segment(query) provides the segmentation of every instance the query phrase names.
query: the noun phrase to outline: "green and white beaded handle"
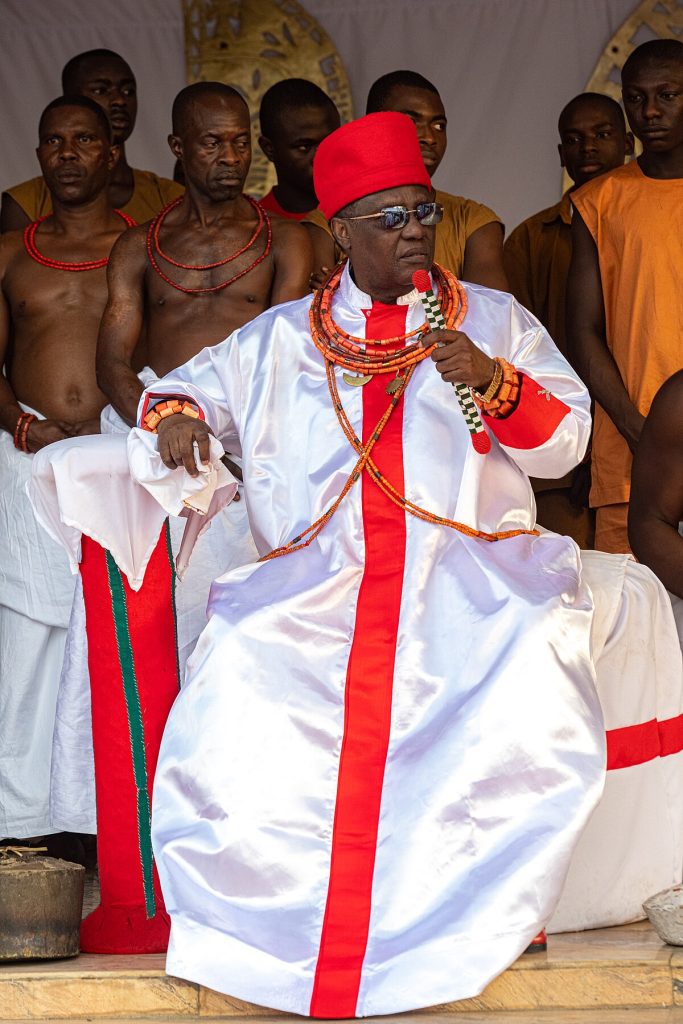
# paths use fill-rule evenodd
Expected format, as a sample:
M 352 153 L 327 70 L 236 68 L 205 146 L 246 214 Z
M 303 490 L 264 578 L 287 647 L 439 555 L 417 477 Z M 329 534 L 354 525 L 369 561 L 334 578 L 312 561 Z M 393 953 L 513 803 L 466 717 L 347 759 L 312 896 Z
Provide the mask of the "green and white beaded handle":
M 483 426 L 479 411 L 473 399 L 469 387 L 463 383 L 454 383 L 453 386 L 467 425 L 473 447 L 479 454 L 486 454 L 491 448 L 491 441 Z M 447 328 L 438 300 L 432 289 L 429 274 L 425 271 L 418 270 L 413 273 L 412 282 L 419 293 L 422 304 L 425 311 L 428 323 L 432 330 L 443 330 Z

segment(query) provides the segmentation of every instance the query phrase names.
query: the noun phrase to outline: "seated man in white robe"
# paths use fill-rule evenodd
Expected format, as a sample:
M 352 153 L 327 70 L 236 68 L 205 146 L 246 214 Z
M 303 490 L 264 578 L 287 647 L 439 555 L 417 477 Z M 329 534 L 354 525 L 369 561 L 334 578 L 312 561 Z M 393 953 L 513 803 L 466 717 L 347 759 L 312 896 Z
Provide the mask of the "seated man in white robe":
M 590 648 L 593 604 L 573 541 L 551 534 L 537 535 L 529 475 L 558 477 L 582 459 L 590 432 L 589 395 L 541 326 L 510 295 L 460 283 L 433 263 L 435 225 L 439 217 L 413 125 L 403 114 L 381 112 L 344 126 L 321 143 L 315 161 L 315 191 L 348 261 L 316 295 L 272 309 L 154 385 L 140 406 L 141 429 L 128 438 L 131 470 L 170 512 L 177 512 L 177 476 L 195 479 L 221 446 L 242 454 L 249 520 L 261 560 L 218 578 L 212 589 L 208 624 L 200 638 L 162 740 L 154 789 L 153 840 L 165 900 L 172 919 L 168 972 L 263 1005 L 324 1018 L 390 1013 L 475 995 L 526 948 L 555 910 L 575 844 L 603 789 L 606 744 Z M 411 278 L 430 270 L 447 327 L 432 331 Z M 471 399 L 464 417 L 452 386 L 457 381 L 472 389 L 484 426 Z

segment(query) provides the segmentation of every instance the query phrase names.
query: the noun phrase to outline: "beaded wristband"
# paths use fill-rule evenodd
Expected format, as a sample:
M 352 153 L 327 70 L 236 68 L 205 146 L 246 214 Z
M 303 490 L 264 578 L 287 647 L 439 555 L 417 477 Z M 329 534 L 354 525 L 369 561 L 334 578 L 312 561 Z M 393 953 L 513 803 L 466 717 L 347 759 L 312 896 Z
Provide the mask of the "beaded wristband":
M 176 414 L 180 414 L 185 415 L 194 419 L 199 419 L 200 415 L 197 407 L 187 400 L 180 400 L 176 398 L 171 399 L 157 403 L 145 416 L 142 422 L 143 429 L 153 433 L 157 433 L 159 424 L 161 420 Z
M 498 358 L 494 358 L 495 370 L 490 385 L 483 394 L 475 389 L 472 389 L 481 402 L 486 404 L 496 397 L 503 381 L 503 370 L 501 362 Z
M 22 412 L 18 418 L 14 432 L 14 444 L 17 449 L 25 453 L 28 453 L 27 439 L 28 431 L 32 422 L 38 418 L 33 414 Z
M 494 398 L 486 402 L 477 393 L 473 392 L 474 400 L 484 415 L 494 418 L 504 418 L 512 413 L 518 403 L 520 388 L 520 380 L 519 375 L 512 364 L 501 358 L 495 356 L 495 361 L 502 369 L 502 381 Z

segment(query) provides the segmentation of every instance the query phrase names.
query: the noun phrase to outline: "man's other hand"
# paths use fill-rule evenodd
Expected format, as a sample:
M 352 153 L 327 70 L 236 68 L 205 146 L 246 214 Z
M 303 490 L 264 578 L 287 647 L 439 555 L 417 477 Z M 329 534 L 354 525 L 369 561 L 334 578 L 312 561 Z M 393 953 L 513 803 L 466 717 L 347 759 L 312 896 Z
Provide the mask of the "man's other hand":
M 165 466 L 171 470 L 182 466 L 193 478 L 199 474 L 199 468 L 195 458 L 194 443 L 198 446 L 199 459 L 206 465 L 210 463 L 210 437 L 212 433 L 206 422 L 177 413 L 161 420 L 157 428 L 159 454 Z
M 479 349 L 463 331 L 438 330 L 430 332 L 422 338 L 422 345 L 428 347 L 436 342 L 440 347 L 436 348 L 431 357 L 443 379 L 449 383 L 462 383 L 483 393 L 487 390 L 493 378 L 495 367 L 494 361 Z
M 73 436 L 73 425 L 54 420 L 46 419 L 31 421 L 26 437 L 26 445 L 29 452 L 35 453 L 50 444 Z

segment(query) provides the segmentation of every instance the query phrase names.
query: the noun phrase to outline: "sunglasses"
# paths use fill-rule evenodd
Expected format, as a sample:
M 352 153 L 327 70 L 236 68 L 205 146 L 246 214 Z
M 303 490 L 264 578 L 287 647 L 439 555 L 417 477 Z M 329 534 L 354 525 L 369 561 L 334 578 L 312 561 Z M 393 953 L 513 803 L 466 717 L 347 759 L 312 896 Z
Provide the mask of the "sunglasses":
M 345 217 L 340 219 L 351 221 L 379 219 L 381 228 L 385 230 L 400 230 L 408 224 L 411 214 L 415 214 L 419 223 L 425 226 L 431 226 L 439 224 L 443 217 L 443 206 L 436 202 L 423 202 L 417 204 L 413 210 L 401 205 L 386 207 L 373 214 Z

